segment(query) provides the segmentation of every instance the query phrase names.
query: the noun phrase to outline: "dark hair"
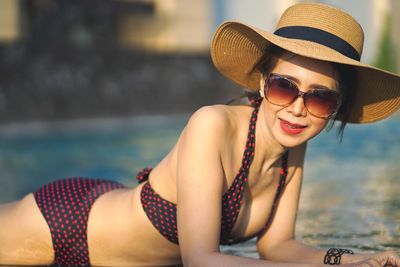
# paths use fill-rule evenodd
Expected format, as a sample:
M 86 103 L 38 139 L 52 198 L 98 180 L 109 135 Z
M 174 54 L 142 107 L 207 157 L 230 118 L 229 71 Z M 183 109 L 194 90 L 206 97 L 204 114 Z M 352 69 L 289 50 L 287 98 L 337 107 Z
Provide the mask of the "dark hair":
M 342 95 L 342 102 L 337 114 L 332 120 L 328 126 L 327 130 L 331 129 L 336 121 L 340 120 L 341 122 L 338 128 L 337 134 L 341 142 L 342 140 L 345 126 L 349 120 L 351 113 L 352 104 L 354 100 L 355 96 L 355 88 L 358 82 L 356 69 L 352 66 L 336 63 L 332 63 L 333 68 L 338 75 L 339 79 L 338 83 L 339 85 L 339 91 Z M 268 75 L 275 66 L 279 58 L 287 51 L 275 45 L 271 44 L 265 48 L 263 55 L 260 59 L 253 67 L 252 72 L 254 71 L 262 73 L 264 75 Z
M 342 102 L 337 115 L 331 122 L 327 129 L 331 129 L 336 121 L 340 120 L 341 122 L 338 128 L 337 134 L 340 138 L 340 141 L 342 141 L 344 129 L 351 116 L 351 112 L 355 97 L 355 89 L 358 84 L 358 75 L 356 70 L 353 66 L 336 63 L 332 63 L 334 69 L 337 73 L 339 78 L 338 85 L 339 83 L 339 91 L 342 95 Z

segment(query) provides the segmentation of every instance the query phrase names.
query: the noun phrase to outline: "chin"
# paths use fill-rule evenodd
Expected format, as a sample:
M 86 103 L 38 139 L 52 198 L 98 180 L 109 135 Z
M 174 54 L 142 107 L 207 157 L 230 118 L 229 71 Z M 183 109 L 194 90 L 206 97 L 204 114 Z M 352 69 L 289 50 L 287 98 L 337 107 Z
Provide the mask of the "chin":
M 292 138 L 280 138 L 280 141 L 278 138 L 278 141 L 283 147 L 288 148 L 293 148 L 298 146 L 308 141 L 309 139 L 304 140 L 300 139 L 293 140 Z

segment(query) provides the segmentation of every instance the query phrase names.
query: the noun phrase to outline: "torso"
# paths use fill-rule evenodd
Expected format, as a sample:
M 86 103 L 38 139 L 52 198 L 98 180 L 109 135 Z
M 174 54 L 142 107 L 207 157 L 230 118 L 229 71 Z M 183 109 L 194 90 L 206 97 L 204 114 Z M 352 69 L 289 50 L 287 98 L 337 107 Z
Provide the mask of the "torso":
M 88 224 L 88 240 L 90 261 L 94 265 L 136 265 L 140 266 L 151 265 L 171 265 L 180 263 L 179 247 L 166 239 L 155 229 L 147 217 L 143 209 L 140 198 L 142 184 L 133 189 L 119 189 L 106 193 L 98 198 L 91 209 Z M 257 144 L 256 147 L 256 155 L 251 166 L 242 206 L 237 220 L 231 233 L 233 239 L 244 238 L 254 235 L 262 229 L 270 215 L 276 190 L 279 180 L 280 158 L 267 161 L 257 158 Z M 222 165 L 224 173 L 224 189 L 228 189 L 241 165 L 241 160 L 246 141 L 249 121 L 253 108 L 245 106 L 217 106 L 225 115 L 232 134 L 226 137 L 226 144 L 221 154 Z M 149 180 L 154 190 L 166 200 L 176 203 L 176 179 L 177 153 L 179 149 L 181 137 L 168 155 L 154 168 L 150 175 Z M 47 241 L 51 239 L 48 232 L 44 233 Z
M 154 264 L 160 263 L 167 264 L 176 264 L 180 262 L 179 250 L 178 246 L 165 239 L 152 225 L 143 210 L 140 199 L 142 184 L 132 190 L 128 191 L 119 190 L 108 193 L 101 197 L 93 206 L 89 220 L 88 232 L 90 257 L 93 264 L 103 264 L 108 260 L 115 265 L 115 256 L 122 251 L 126 251 L 124 257 L 128 257 L 135 262 Z M 272 205 L 279 179 L 279 173 L 281 165 L 280 159 L 269 162 L 269 167 L 257 165 L 257 158 L 255 158 L 250 170 L 248 183 L 240 212 L 236 223 L 231 233 L 233 239 L 250 237 L 257 233 L 264 227 L 271 212 Z M 241 160 L 246 141 L 249 121 L 253 108 L 245 106 L 237 106 L 227 107 L 221 106 L 230 121 L 232 135 L 227 137 L 225 149 L 221 156 L 225 177 L 224 186 L 226 191 L 232 183 L 241 165 Z M 176 177 L 177 155 L 180 143 L 180 139 L 171 151 L 151 172 L 149 180 L 154 190 L 163 198 L 176 204 Z M 110 229 L 113 233 L 104 233 L 103 228 Z M 98 246 L 97 244 L 110 244 L 108 248 Z M 111 217 L 112 221 L 109 226 L 104 225 Z M 111 205 L 110 203 L 120 202 L 121 200 L 124 204 Z M 120 207 L 113 210 L 114 214 L 109 212 L 114 207 Z M 111 225 L 120 225 L 117 227 Z
M 154 265 L 176 264 L 180 262 L 179 252 L 179 248 L 161 236 L 155 228 L 149 222 L 142 208 L 140 200 L 140 192 L 142 185 L 133 189 L 115 190 L 105 194 L 98 199 L 93 206 L 90 214 L 88 226 L 88 240 L 90 260 L 92 265 L 104 265 L 111 266 L 132 264 L 140 266 Z M 108 228 L 108 232 L 103 230 Z

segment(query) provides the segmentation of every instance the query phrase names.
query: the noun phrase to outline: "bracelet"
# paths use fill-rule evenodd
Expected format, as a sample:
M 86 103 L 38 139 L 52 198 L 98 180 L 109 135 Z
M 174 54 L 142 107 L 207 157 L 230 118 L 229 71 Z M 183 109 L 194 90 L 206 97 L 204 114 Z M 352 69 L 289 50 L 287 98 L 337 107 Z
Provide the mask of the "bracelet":
M 333 265 L 339 265 L 341 260 L 341 256 L 344 254 L 354 254 L 354 252 L 352 250 L 348 249 L 334 248 L 330 248 L 327 252 L 324 258 L 324 264 Z

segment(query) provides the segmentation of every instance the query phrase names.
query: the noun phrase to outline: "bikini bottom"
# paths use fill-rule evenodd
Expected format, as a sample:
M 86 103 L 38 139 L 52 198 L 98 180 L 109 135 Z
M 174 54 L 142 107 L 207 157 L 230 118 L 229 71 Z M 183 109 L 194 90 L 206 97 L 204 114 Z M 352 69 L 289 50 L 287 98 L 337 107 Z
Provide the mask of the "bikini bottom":
M 117 189 L 126 187 L 118 182 L 106 180 L 83 178 L 69 178 L 50 183 L 42 187 L 33 193 L 37 204 L 49 227 L 51 234 L 54 252 L 54 264 L 66 266 L 90 266 L 87 236 L 87 230 L 88 216 L 91 208 L 98 197 L 107 192 Z

